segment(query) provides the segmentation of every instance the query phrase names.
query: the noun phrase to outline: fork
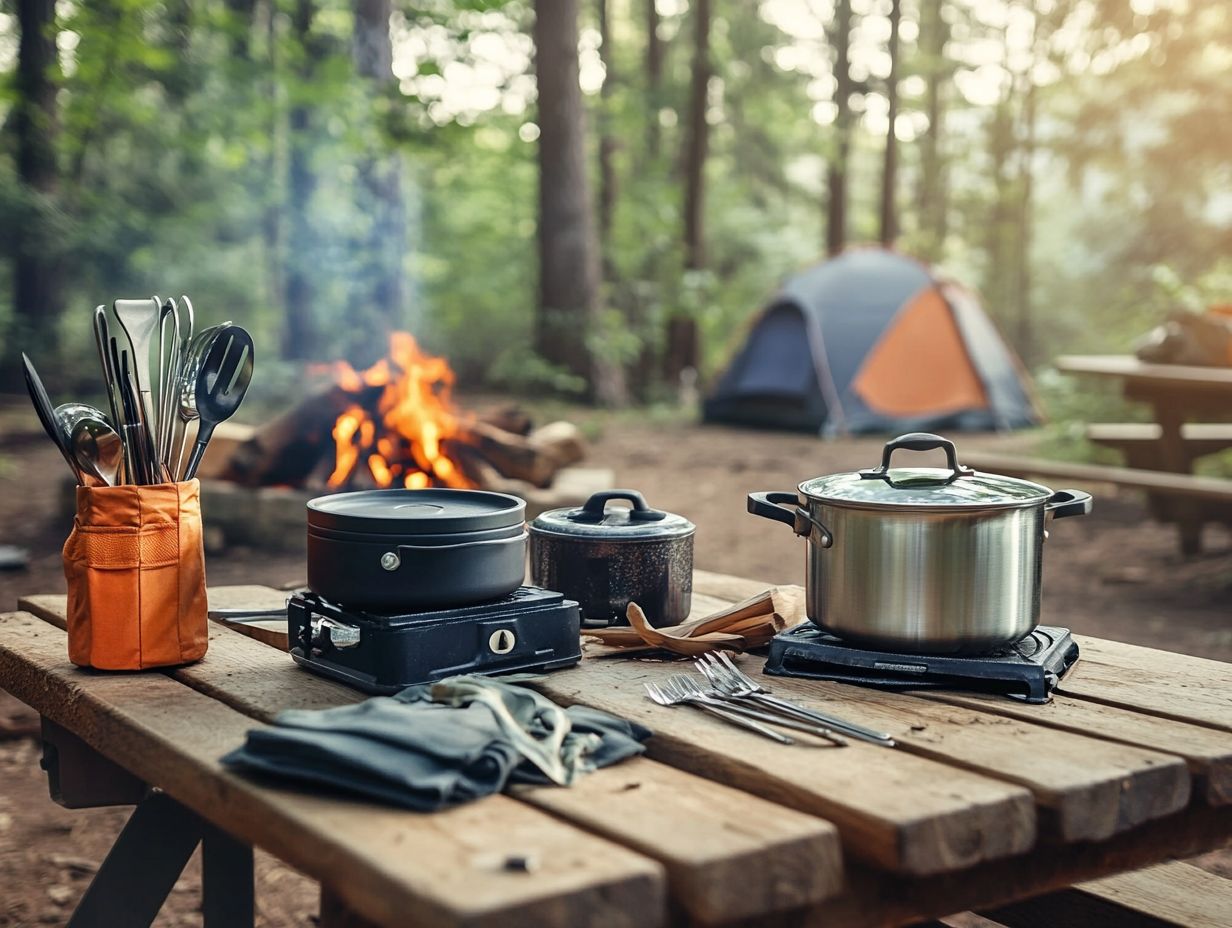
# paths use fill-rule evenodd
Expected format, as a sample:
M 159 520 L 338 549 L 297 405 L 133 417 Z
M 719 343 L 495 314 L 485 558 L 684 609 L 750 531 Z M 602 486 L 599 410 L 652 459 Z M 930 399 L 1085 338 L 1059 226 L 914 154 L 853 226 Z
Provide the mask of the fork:
M 722 694 L 736 698 L 747 698 L 763 705 L 811 722 L 836 729 L 845 734 L 867 742 L 887 747 L 895 747 L 895 742 L 890 735 L 823 713 L 803 707 L 789 701 L 773 696 L 770 691 L 742 672 L 724 651 L 706 653 L 695 661 L 698 671 Z
M 722 718 L 730 723 L 749 730 L 783 744 L 795 744 L 792 739 L 757 722 L 733 712 L 710 705 L 687 694 L 682 695 L 655 684 L 647 683 L 645 688 L 650 699 L 662 706 L 672 707 L 687 704 Z
M 687 692 L 703 703 L 717 706 L 740 715 L 761 720 L 775 726 L 801 731 L 832 742 L 836 746 L 846 746 L 848 743 L 846 739 L 826 727 L 778 712 L 762 712 L 751 708 L 747 702 L 734 697 L 726 696 L 713 688 L 707 688 L 690 676 L 678 675 L 670 678 L 669 682 L 675 690 Z

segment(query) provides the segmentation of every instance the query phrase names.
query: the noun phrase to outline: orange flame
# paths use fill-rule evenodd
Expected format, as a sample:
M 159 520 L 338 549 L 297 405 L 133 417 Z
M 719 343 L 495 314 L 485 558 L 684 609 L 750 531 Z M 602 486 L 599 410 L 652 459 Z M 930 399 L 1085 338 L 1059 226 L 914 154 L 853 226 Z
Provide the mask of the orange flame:
M 446 360 L 424 353 L 410 334 L 398 332 L 390 336 L 390 355 L 360 373 L 345 362 L 337 362 L 332 369 L 337 384 L 357 399 L 337 418 L 332 432 L 336 449 L 335 466 L 327 481 L 333 489 L 348 485 L 359 467 L 364 466 L 378 487 L 401 485 L 410 488 L 437 486 L 468 488 L 474 485 L 448 455 L 441 444 L 457 436 L 461 419 L 450 398 L 455 377 Z M 374 387 L 382 387 L 375 408 L 375 418 L 359 402 L 360 395 Z

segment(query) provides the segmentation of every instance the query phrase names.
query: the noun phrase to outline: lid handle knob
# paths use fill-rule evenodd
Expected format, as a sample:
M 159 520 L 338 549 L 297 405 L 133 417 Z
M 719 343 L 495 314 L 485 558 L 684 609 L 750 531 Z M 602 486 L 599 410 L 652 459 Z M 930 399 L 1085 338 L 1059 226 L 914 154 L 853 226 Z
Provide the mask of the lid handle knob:
M 588 523 L 598 523 L 603 521 L 607 503 L 613 500 L 628 500 L 632 505 L 629 515 L 630 521 L 643 522 L 651 522 L 663 520 L 667 516 L 666 512 L 650 508 L 639 491 L 628 489 L 613 489 L 594 493 L 581 508 L 569 512 L 566 516 L 570 521 Z
M 881 462 L 878 467 L 859 471 L 862 479 L 881 479 L 893 487 L 898 487 L 888 473 L 893 452 L 897 450 L 928 451 L 940 448 L 945 451 L 948 467 L 951 473 L 948 478 L 937 485 L 947 485 L 962 477 L 974 476 L 974 471 L 961 465 L 957 459 L 956 447 L 953 442 L 941 436 L 930 433 L 917 432 L 901 435 L 885 444 Z

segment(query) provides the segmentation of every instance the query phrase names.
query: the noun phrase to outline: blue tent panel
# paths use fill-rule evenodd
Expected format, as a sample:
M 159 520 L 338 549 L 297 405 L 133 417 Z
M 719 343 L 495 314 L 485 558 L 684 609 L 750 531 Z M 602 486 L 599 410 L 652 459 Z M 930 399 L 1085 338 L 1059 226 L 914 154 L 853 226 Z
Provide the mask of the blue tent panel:
M 1023 427 L 1038 423 L 1038 417 L 1023 370 L 975 299 L 960 287 L 937 281 L 925 265 L 895 252 L 872 248 L 852 251 L 793 276 L 754 323 L 745 342 L 704 403 L 704 420 L 829 433 L 910 431 L 915 430 L 984 430 Z M 889 416 L 867 407 L 851 387 L 867 357 L 904 308 L 928 288 L 936 288 L 952 311 L 972 366 L 985 388 L 988 407 L 968 410 L 938 410 L 935 415 L 907 418 Z

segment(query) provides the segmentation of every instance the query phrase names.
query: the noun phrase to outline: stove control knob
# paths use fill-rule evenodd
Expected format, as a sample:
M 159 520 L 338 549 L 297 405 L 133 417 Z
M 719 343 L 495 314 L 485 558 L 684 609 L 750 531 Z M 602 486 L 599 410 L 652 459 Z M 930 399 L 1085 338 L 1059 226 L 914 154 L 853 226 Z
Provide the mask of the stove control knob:
M 491 652 L 495 654 L 502 655 L 510 653 L 514 648 L 516 644 L 516 637 L 512 630 L 506 629 L 499 629 L 491 634 L 488 640 L 488 645 Z
M 381 567 L 387 571 L 394 571 L 398 569 L 400 565 L 400 556 L 395 552 L 389 551 L 382 554 L 380 561 Z

